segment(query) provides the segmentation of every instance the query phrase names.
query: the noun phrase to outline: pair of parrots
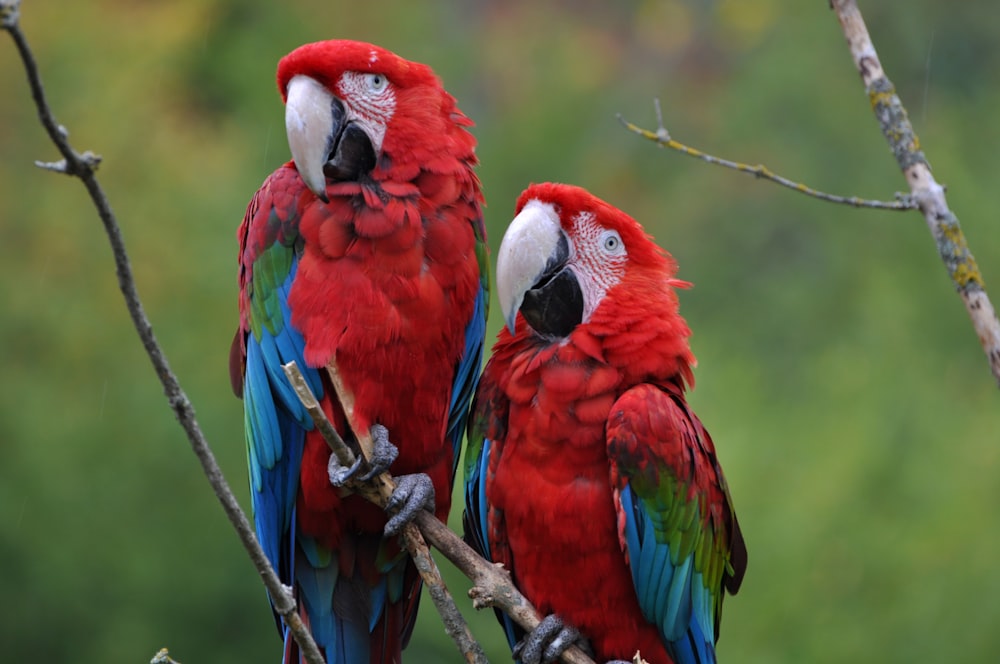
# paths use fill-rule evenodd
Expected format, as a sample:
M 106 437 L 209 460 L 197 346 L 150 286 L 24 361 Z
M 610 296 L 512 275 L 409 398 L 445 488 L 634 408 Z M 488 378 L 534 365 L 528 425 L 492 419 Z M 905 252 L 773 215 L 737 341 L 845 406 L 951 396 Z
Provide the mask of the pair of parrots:
M 343 480 L 358 470 L 339 467 L 285 378 L 280 365 L 296 360 L 333 424 L 349 442 L 355 440 L 326 371 L 334 362 L 355 400 L 355 426 L 373 430 L 386 453 L 373 468 L 406 477 L 402 518 L 426 508 L 446 521 L 462 442 L 467 430 L 465 537 L 485 558 L 506 566 L 520 590 L 548 617 L 529 635 L 501 617 L 516 658 L 525 662 L 550 661 L 572 642 L 590 650 L 598 662 L 631 659 L 637 649 L 650 664 L 714 662 L 724 590 L 735 594 L 746 568 L 746 551 L 711 438 L 684 400 L 695 359 L 688 345 L 689 329 L 678 311 L 674 262 L 630 216 L 578 187 L 550 183 L 530 185 L 521 195 L 496 257 L 496 286 L 505 323 L 480 378 L 491 279 L 472 126 L 430 68 L 364 42 L 326 41 L 302 46 L 280 60 L 276 82 L 286 105 L 286 129 L 292 159 L 269 176 L 251 200 L 239 231 L 239 326 L 230 359 L 234 389 L 243 399 L 255 530 L 268 557 L 297 600 L 299 612 L 329 663 L 397 662 L 414 626 L 420 581 L 396 537 L 384 533 L 388 515 L 348 489 Z M 296 645 L 280 622 L 286 664 L 301 661 Z

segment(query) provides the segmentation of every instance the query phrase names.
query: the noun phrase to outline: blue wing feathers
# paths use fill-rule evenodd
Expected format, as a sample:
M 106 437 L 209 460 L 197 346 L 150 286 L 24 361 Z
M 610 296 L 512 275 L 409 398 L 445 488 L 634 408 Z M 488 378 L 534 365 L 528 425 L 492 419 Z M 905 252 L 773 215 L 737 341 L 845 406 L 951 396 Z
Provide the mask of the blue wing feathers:
M 666 613 L 661 623 L 661 628 L 669 640 L 678 640 L 687 630 L 692 618 L 691 605 L 691 576 L 693 555 L 688 555 L 679 566 L 674 569 L 671 580 L 667 586 L 664 601 Z
M 679 544 L 659 541 L 654 521 L 633 489 L 627 483 L 618 496 L 622 511 L 625 515 L 624 541 L 629 558 L 630 569 L 641 607 L 649 620 L 658 626 L 666 641 L 668 649 L 678 664 L 706 664 L 715 662 L 714 642 L 713 596 L 704 584 L 703 575 L 694 569 L 694 552 L 689 553 L 682 561 L 673 561 L 672 551 L 677 550 Z
M 460 455 L 462 438 L 465 434 L 469 411 L 469 404 L 477 384 L 482 364 L 486 321 L 486 301 L 489 295 L 482 286 L 477 294 L 471 319 L 466 327 L 464 349 L 454 378 L 450 400 L 447 434 L 453 446 L 454 474 Z
M 480 457 L 472 468 L 472 474 L 466 477 L 466 519 L 467 523 L 466 536 L 472 538 L 474 546 L 480 554 L 488 560 L 492 561 L 488 537 L 487 524 L 488 504 L 486 494 L 486 483 L 485 478 L 492 445 L 491 439 L 483 439 Z
M 717 597 L 722 588 L 711 589 L 706 586 L 706 576 L 715 560 L 705 558 L 704 538 L 713 536 L 702 528 L 704 501 L 699 495 L 689 495 L 682 471 L 672 465 L 700 452 L 696 449 L 681 449 L 681 455 L 673 456 L 638 436 L 648 436 L 648 418 L 662 412 L 668 412 L 667 423 L 659 423 L 661 435 L 678 421 L 686 421 L 670 409 L 678 407 L 667 394 L 660 393 L 667 402 L 667 408 L 650 405 L 649 388 L 622 406 L 621 412 L 630 412 L 632 417 L 623 417 L 614 423 L 609 453 L 617 478 L 617 507 L 623 520 L 622 539 L 640 606 L 646 618 L 658 628 L 669 653 L 677 664 L 714 664 Z M 686 431 L 676 439 L 682 444 L 690 444 L 692 432 Z
M 255 525 L 262 545 L 272 564 L 285 577 L 291 574 L 291 559 L 281 556 L 282 543 L 291 537 L 292 518 L 305 433 L 313 424 L 295 394 L 279 365 L 294 360 L 298 363 L 318 399 L 323 393 L 319 372 L 307 366 L 303 359 L 304 339 L 290 324 L 290 313 L 287 306 L 287 294 L 296 273 L 297 258 L 292 257 L 289 271 L 278 290 L 278 297 L 262 297 L 279 303 L 279 313 L 284 319 L 280 326 L 275 321 L 259 327 L 260 336 L 249 334 L 246 343 L 244 406 Z M 268 259 L 267 267 L 272 267 L 275 261 Z

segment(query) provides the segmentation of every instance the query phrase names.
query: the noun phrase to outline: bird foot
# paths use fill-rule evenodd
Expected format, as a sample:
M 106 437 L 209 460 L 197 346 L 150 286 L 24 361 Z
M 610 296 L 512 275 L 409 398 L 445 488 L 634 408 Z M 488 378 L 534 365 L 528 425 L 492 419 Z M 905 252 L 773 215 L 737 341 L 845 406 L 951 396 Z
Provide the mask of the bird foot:
M 422 473 L 399 476 L 395 478 L 396 486 L 386 506 L 386 510 L 392 515 L 386 524 L 383 532 L 388 536 L 394 536 L 400 533 L 404 527 L 414 519 L 421 509 L 433 512 L 435 508 L 435 491 L 433 483 L 428 475 Z
M 579 645 L 586 649 L 587 645 L 576 628 L 566 625 L 561 618 L 554 614 L 550 614 L 543 619 L 536 628 L 526 635 L 513 649 L 513 657 L 520 660 L 524 664 L 540 664 L 557 660 L 570 645 Z
M 386 471 L 399 455 L 399 449 L 389 441 L 387 428 L 380 424 L 373 424 L 370 430 L 373 443 L 373 451 L 372 456 L 368 461 L 368 470 L 358 479 L 366 481 L 379 474 Z
M 328 476 L 331 484 L 337 487 L 342 487 L 352 480 L 367 481 L 376 475 L 386 471 L 399 455 L 398 448 L 389 441 L 387 428 L 380 424 L 374 424 L 371 428 L 371 435 L 373 443 L 373 451 L 372 458 L 365 464 L 359 454 L 351 467 L 342 466 L 335 455 L 331 455 L 328 462 Z M 362 474 L 358 475 L 363 465 L 367 468 Z
M 335 454 L 331 454 L 328 461 L 328 477 L 331 484 L 336 487 L 340 488 L 345 486 L 356 474 L 360 468 L 362 463 L 362 458 L 357 456 L 354 463 L 350 467 L 342 465 Z

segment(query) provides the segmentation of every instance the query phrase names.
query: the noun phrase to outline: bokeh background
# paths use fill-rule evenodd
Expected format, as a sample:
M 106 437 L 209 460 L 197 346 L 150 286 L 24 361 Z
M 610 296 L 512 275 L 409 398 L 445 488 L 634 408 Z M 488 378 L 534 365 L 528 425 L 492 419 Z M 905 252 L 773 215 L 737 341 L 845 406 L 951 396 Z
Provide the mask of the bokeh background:
M 715 154 L 768 166 L 827 191 L 886 199 L 905 186 L 874 121 L 827 0 L 633 0 L 625 2 L 379 2 L 224 0 L 45 2 L 24 0 L 22 24 L 35 50 L 52 103 L 77 148 L 103 154 L 100 176 L 122 224 L 147 312 L 243 505 L 248 505 L 240 402 L 230 392 L 226 358 L 236 319 L 236 228 L 253 190 L 288 154 L 273 73 L 279 57 L 303 42 L 334 37 L 370 40 L 434 67 L 476 125 L 492 247 L 496 248 L 521 188 L 531 181 L 558 180 L 581 184 L 639 218 L 680 263 L 680 275 L 697 285 L 680 296 L 700 362 L 692 402 L 716 440 L 750 550 L 750 568 L 741 594 L 727 600 L 720 647 L 721 662 L 991 661 L 1000 646 L 1000 403 L 984 357 L 920 215 L 858 210 L 824 203 L 654 147 L 620 128 L 615 113 L 654 126 L 652 98 L 659 97 L 674 137 Z M 116 285 L 111 254 L 81 184 L 32 167 L 32 160 L 57 158 L 37 122 L 14 46 L 3 36 L 0 52 L 0 661 L 144 663 L 163 645 L 183 663 L 278 662 L 279 647 L 263 590 L 207 485 L 132 329 Z M 1000 29 L 990 1 L 887 0 L 862 3 L 873 37 L 996 297 L 1000 297 L 1000 230 L 997 189 Z M 407 661 L 459 661 L 427 601 Z M 469 616 L 493 661 L 510 660 L 490 613 Z M 460 600 L 468 585 L 443 562 Z M 489 336 L 500 327 L 495 306 Z

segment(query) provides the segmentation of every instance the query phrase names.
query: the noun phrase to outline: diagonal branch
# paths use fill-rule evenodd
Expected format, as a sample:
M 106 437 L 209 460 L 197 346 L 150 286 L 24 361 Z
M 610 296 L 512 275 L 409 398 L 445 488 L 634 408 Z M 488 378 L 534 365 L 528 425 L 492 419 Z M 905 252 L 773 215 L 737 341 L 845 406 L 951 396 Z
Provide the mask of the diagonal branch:
M 522 627 L 531 632 L 540 622 L 538 612 L 513 584 L 510 574 L 502 566 L 487 562 L 437 518 L 428 512 L 420 511 L 414 522 L 420 533 L 472 581 L 473 585 L 469 592 L 477 609 L 493 607 L 503 611 Z M 282 366 L 293 388 L 331 449 L 343 466 L 353 465 L 354 455 L 329 422 L 294 362 Z M 384 496 L 369 482 L 355 484 L 353 488 L 367 499 L 384 507 Z M 562 660 L 568 664 L 594 664 L 592 659 L 574 645 L 563 653 Z M 353 398 L 342 386 L 336 389 L 346 412 Z M 336 387 L 339 377 L 337 373 L 338 378 L 331 377 Z
M 297 613 L 294 598 L 275 573 L 254 535 L 253 530 L 229 487 L 196 419 L 194 410 L 156 339 L 139 297 L 120 227 L 95 173 L 99 158 L 88 152 L 78 154 L 68 142 L 68 132 L 56 122 L 45 96 L 38 67 L 28 43 L 19 25 L 19 0 L 0 0 L 0 27 L 11 36 L 23 62 L 31 91 L 42 124 L 63 157 L 63 162 L 39 165 L 80 179 L 86 188 L 102 222 L 114 255 L 118 283 L 134 326 L 151 361 L 175 416 L 184 430 L 209 482 L 269 593 L 275 610 L 282 616 L 310 664 L 323 664 L 323 658 Z
M 885 137 L 911 189 L 911 196 L 923 213 L 949 275 L 971 318 L 995 379 L 1000 385 L 1000 324 L 986 291 L 983 277 L 970 250 L 957 218 L 947 205 L 944 189 L 933 177 L 928 161 L 920 148 L 920 143 L 901 101 L 881 65 L 860 11 L 855 0 L 831 0 L 831 6 L 837 14 L 855 64 L 860 74 L 873 110 Z

